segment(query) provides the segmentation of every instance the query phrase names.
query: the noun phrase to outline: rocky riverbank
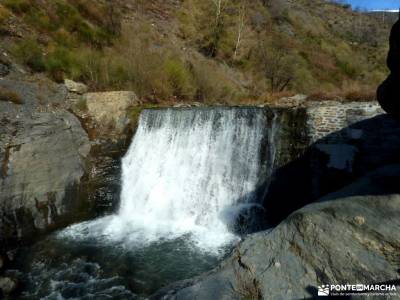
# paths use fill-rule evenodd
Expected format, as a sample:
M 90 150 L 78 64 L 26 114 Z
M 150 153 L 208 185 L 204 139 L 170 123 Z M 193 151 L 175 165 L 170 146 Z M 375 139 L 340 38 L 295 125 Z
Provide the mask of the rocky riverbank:
M 262 298 L 271 299 L 313 297 L 319 284 L 366 282 L 370 283 L 398 281 L 400 264 L 400 238 L 398 234 L 400 210 L 398 182 L 400 171 L 400 123 L 383 114 L 375 102 L 343 103 L 329 101 L 307 103 L 302 96 L 299 103 L 265 109 L 269 120 L 277 122 L 276 135 L 265 143 L 274 143 L 271 152 L 274 156 L 270 181 L 264 204 L 270 225 L 279 224 L 276 228 L 248 236 L 222 265 L 210 273 L 163 290 L 156 294 L 153 298 L 202 299 Z M 39 75 L 31 76 L 12 63 L 0 67 L 4 72 L 0 82 L 0 269 L 12 261 L 15 247 L 34 241 L 41 235 L 75 222 L 113 211 L 118 204 L 120 183 L 120 160 L 128 148 L 142 105 L 133 92 L 128 91 L 97 93 L 89 93 L 84 85 L 70 81 L 58 85 Z M 0 277 L 0 282 L 4 295 L 9 293 L 16 287 L 12 279 Z
M 116 207 L 118 201 L 120 174 L 120 159 L 127 149 L 133 132 L 129 117 L 129 108 L 136 103 L 136 96 L 131 92 L 90 94 L 85 93 L 87 88 L 80 84 L 68 81 L 64 84 L 56 84 L 39 75 L 33 76 L 27 74 L 16 65 L 10 64 L 7 75 L 0 79 L 0 163 L 0 250 L 4 253 L 17 246 L 33 240 L 40 234 L 59 227 L 109 211 Z M 85 102 L 84 108 L 79 106 L 79 102 Z
M 166 288 L 153 295 L 153 299 L 310 299 L 317 297 L 318 286 L 329 284 L 390 284 L 400 290 L 400 238 L 398 229 L 400 225 L 400 188 L 398 184 L 400 177 L 400 123 L 385 114 L 364 118 L 363 109 L 356 114 L 358 118 L 338 118 L 338 123 L 347 120 L 346 126 L 336 131 L 332 130 L 328 135 L 313 139 L 313 130 L 308 131 L 311 144 L 298 158 L 276 169 L 264 205 L 270 218 L 279 223 L 278 227 L 247 236 L 236 248 L 228 259 L 211 272 Z M 346 106 L 328 107 L 329 116 L 338 111 L 343 117 Z M 307 123 L 314 129 L 315 123 L 309 122 L 319 115 L 312 114 Z M 327 118 L 328 114 L 322 114 L 319 119 Z M 354 114 L 355 110 L 349 109 L 347 113 Z
M 209 273 L 166 289 L 153 296 L 153 299 L 312 299 L 317 296 L 317 287 L 326 284 L 381 284 L 385 283 L 400 286 L 400 235 L 396 228 L 400 228 L 400 189 L 398 184 L 400 177 L 400 165 L 393 165 L 378 170 L 364 177 L 353 184 L 334 194 L 328 195 L 317 203 L 309 205 L 293 213 L 277 227 L 270 231 L 261 232 L 248 236 L 219 267 Z

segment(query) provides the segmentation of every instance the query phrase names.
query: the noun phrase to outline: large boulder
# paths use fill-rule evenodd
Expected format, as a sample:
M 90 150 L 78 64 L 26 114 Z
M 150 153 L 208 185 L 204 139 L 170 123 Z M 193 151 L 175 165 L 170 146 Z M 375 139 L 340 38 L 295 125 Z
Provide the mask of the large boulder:
M 73 81 L 74 80 L 65 79 L 64 82 L 65 85 L 68 91 L 68 92 L 73 93 L 79 94 L 81 95 L 87 92 L 88 91 L 88 87 L 85 84 Z
M 59 111 L 50 113 L 34 113 L 29 116 L 25 115 L 14 120 L 10 120 L 5 117 L 1 120 L 0 133 L 0 222 L 0 241 L 5 246 L 4 241 L 27 238 L 31 237 L 37 231 L 48 229 L 65 220 L 67 216 L 79 212 L 78 208 L 84 205 L 79 202 L 79 185 L 85 173 L 85 160 L 90 150 L 89 140 L 78 119 L 67 111 Z
M 129 146 L 136 125 L 130 116 L 132 107 L 139 104 L 138 98 L 134 92 L 128 91 L 114 91 L 110 92 L 87 93 L 77 100 L 83 107 L 73 107 L 74 113 L 80 118 L 81 122 L 86 130 L 92 143 L 92 147 L 89 160 L 89 165 L 91 170 L 88 174 L 88 183 L 87 185 L 89 202 L 94 204 L 96 214 L 113 211 L 117 206 L 119 201 L 120 187 L 121 167 L 120 160 L 126 152 Z
M 400 285 L 400 230 L 400 188 L 398 184 L 400 177 L 400 165 L 384 168 L 372 173 L 346 188 L 325 198 L 321 202 L 309 205 L 294 213 L 272 231 L 266 231 L 250 235 L 234 250 L 233 254 L 216 269 L 209 273 L 161 291 L 153 297 L 157 299 L 262 299 L 307 299 L 317 296 L 317 287 L 326 284 L 367 284 L 388 283 Z
M 0 89 L 21 98 L 21 104 L 16 104 L 9 101 L 0 101 L 0 255 L 19 244 L 35 240 L 38 234 L 87 218 L 95 216 L 114 209 L 118 203 L 120 184 L 120 159 L 128 148 L 132 132 L 129 127 L 122 130 L 122 125 L 116 131 L 114 120 L 117 125 L 128 123 L 129 112 L 123 110 L 137 99 L 133 92 L 124 92 L 87 94 L 90 111 L 76 111 L 76 101 L 86 101 L 86 95 L 80 95 L 88 89 L 81 84 L 66 80 L 65 84 L 57 84 L 49 80 L 43 75 L 33 75 L 15 70 L 4 78 L 0 78 Z
M 122 133 L 130 122 L 129 113 L 129 108 L 138 104 L 138 99 L 135 93 L 131 91 L 115 91 L 113 92 L 108 92 L 88 93 L 84 95 L 87 107 L 87 111 L 90 117 L 93 118 L 97 125 L 102 128 L 115 133 Z M 102 131 L 106 134 L 105 130 Z

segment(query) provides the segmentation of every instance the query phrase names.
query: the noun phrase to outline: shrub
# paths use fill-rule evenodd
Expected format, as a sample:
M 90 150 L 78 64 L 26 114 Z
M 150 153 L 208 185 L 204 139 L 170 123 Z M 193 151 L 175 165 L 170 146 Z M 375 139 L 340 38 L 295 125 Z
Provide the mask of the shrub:
M 37 8 L 31 8 L 29 12 L 24 16 L 24 20 L 28 23 L 44 31 L 50 31 L 55 29 L 56 25 L 51 19 L 47 13 Z
M 331 93 L 319 91 L 318 91 L 309 95 L 306 100 L 309 101 L 337 101 L 342 100 L 342 96 L 334 93 Z
M 8 9 L 1 5 L 0 6 L 0 24 L 1 24 L 10 17 L 10 13 Z
M 70 75 L 73 64 L 69 50 L 65 48 L 61 47 L 56 47 L 53 52 L 49 53 L 46 59 L 45 64 L 46 71 L 50 74 L 51 77 L 57 81 L 62 81 L 64 73 Z
M 20 105 L 23 104 L 23 100 L 22 99 L 18 94 L 3 87 L 0 87 L 0 101 L 9 102 Z
M 44 57 L 41 49 L 35 39 L 31 38 L 28 38 L 16 45 L 12 51 L 19 61 L 30 67 L 33 71 L 37 72 L 41 72 L 45 71 Z
M 195 90 L 193 86 L 193 80 L 192 76 L 184 64 L 181 60 L 174 58 L 176 59 L 167 59 L 163 67 L 163 71 L 166 74 L 168 82 L 172 89 L 174 96 L 181 98 L 193 98 L 194 94 L 195 94 Z
M 29 0 L 5 0 L 3 3 L 3 5 L 7 7 L 17 14 L 25 13 L 27 12 L 31 9 L 32 5 L 31 1 Z
M 86 112 L 88 109 L 87 103 L 86 99 L 84 99 L 83 97 L 81 98 L 76 102 L 75 107 L 79 110 L 83 112 Z
M 69 32 L 63 28 L 59 28 L 54 34 L 54 39 L 56 43 L 57 44 L 61 46 L 67 47 L 69 48 L 74 47 L 77 43 L 76 38 Z M 70 51 L 73 52 L 73 51 L 74 50 Z
M 355 66 L 350 62 L 341 60 L 337 60 L 336 64 L 344 74 L 345 74 L 351 78 L 356 78 L 358 74 L 358 70 L 356 66 Z
M 197 91 L 197 95 L 196 96 L 197 100 L 205 102 L 213 103 L 217 102 L 221 103 L 235 103 L 240 94 L 237 86 L 233 84 L 233 83 L 219 67 L 216 63 L 211 62 L 207 61 L 195 61 L 192 65 L 192 70 Z
M 353 90 L 355 91 L 350 91 L 345 94 L 344 99 L 348 101 L 362 102 L 375 101 L 376 99 L 376 91 L 374 90 Z

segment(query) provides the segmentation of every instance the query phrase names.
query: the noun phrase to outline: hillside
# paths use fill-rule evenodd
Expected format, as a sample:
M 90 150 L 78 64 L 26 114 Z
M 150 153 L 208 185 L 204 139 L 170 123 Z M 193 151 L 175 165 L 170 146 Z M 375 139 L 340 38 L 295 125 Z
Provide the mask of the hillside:
M 244 103 L 263 102 L 271 99 L 271 94 L 278 95 L 294 93 L 314 94 L 321 98 L 340 96 L 356 100 L 373 97 L 377 85 L 384 79 L 386 72 L 385 61 L 390 23 L 374 16 L 351 11 L 348 7 L 321 0 L 229 0 L 127 0 L 102 1 L 64 0 L 0 0 L 0 47 L 14 59 L 34 72 L 43 72 L 57 82 L 67 78 L 85 82 L 92 90 L 133 89 L 143 99 L 150 102 L 171 101 L 195 101 L 207 103 Z

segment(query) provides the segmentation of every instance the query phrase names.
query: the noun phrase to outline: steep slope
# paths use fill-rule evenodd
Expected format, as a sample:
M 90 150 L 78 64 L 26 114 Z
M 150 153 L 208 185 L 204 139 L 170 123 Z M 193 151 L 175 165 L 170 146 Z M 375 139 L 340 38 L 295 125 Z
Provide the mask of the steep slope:
M 50 0 L 1 0 L 0 21 L 1 46 L 21 63 L 30 67 L 33 72 L 45 72 L 55 80 L 59 81 L 66 77 L 86 82 L 92 90 L 133 89 L 143 98 L 153 101 L 200 101 L 210 103 L 222 102 L 227 103 L 265 101 L 266 92 L 279 93 L 285 91 L 308 93 L 323 92 L 358 98 L 370 97 L 386 72 L 384 62 L 387 50 L 387 40 L 390 23 L 370 15 L 352 11 L 348 7 L 322 0 L 315 1 L 305 0 L 208 0 L 204 1 L 190 0 L 110 1 Z

